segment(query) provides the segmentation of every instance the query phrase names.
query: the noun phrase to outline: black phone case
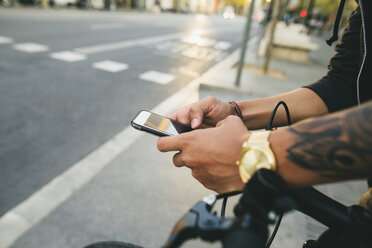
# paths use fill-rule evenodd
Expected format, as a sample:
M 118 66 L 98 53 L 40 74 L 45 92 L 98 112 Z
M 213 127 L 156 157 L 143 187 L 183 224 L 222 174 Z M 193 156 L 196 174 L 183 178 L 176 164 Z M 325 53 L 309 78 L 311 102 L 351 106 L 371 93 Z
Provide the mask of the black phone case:
M 136 124 L 135 124 L 132 119 L 131 124 L 131 126 L 136 129 L 142 131 L 144 131 L 157 136 L 161 137 L 170 136 L 170 135 L 164 133 L 156 130 L 154 130 L 145 126 Z
M 139 130 L 144 131 L 157 136 L 161 137 L 170 136 L 170 134 L 167 134 L 157 130 L 152 129 L 143 125 L 139 125 L 133 122 L 139 114 L 140 112 L 145 111 L 155 114 L 153 112 L 145 110 L 142 110 L 138 112 L 138 113 L 131 122 L 131 126 L 136 129 Z M 189 126 L 190 130 L 188 131 L 192 131 L 192 129 L 190 125 L 186 125 L 185 123 L 181 123 L 181 122 L 175 120 L 171 120 L 178 123 L 179 123 L 183 125 Z M 162 116 L 158 114 L 157 114 L 156 115 Z M 164 117 L 163 115 L 162 117 Z M 167 118 L 166 116 L 165 118 Z

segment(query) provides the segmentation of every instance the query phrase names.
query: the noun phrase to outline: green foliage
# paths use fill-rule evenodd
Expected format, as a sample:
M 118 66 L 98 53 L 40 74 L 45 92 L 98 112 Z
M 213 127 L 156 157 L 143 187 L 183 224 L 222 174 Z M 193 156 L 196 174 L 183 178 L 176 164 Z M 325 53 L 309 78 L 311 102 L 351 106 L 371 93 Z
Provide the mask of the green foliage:
M 223 2 L 223 6 L 233 6 L 238 14 L 242 14 L 242 12 L 246 3 L 246 0 L 223 0 L 220 2 Z
M 315 0 L 315 4 L 314 9 L 316 13 L 326 16 L 332 14 L 336 15 L 340 2 L 340 0 Z M 244 8 L 244 7 L 247 2 L 247 0 L 223 0 L 219 2 L 224 4 L 222 5 L 225 6 L 232 6 L 235 8 L 236 12 L 241 14 L 241 12 Z M 347 16 L 356 8 L 357 4 L 352 0 L 347 0 L 346 2 L 344 11 L 343 16 Z M 302 9 L 307 9 L 308 6 L 310 2 L 310 0 L 300 0 L 296 9 L 299 13 Z M 263 0 L 261 1 L 264 3 L 267 1 Z
M 340 3 L 340 1 L 328 0 L 316 0 L 315 3 L 315 7 L 319 12 L 321 14 L 325 15 L 336 14 Z M 344 12 L 344 16 L 347 15 L 349 15 L 351 11 L 352 11 L 356 8 L 357 4 L 356 5 L 355 1 L 347 0 L 349 1 L 346 1 Z

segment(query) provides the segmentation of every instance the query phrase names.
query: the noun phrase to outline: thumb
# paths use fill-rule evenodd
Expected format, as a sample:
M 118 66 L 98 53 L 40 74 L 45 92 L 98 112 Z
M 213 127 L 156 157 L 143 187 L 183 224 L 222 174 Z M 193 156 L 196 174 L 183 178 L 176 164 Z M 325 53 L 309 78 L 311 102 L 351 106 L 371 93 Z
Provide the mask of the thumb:
M 193 129 L 199 128 L 201 126 L 204 114 L 203 110 L 200 108 L 194 109 L 196 108 L 192 108 L 191 110 L 190 108 L 190 112 L 191 126 Z

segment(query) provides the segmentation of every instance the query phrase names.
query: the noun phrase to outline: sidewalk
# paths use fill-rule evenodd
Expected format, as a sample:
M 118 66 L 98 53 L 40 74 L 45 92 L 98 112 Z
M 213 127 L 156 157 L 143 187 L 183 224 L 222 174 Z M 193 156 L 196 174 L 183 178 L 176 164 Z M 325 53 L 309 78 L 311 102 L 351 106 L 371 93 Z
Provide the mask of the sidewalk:
M 202 81 L 200 91 L 202 96 L 216 92 L 229 92 L 228 96 L 236 96 L 239 100 L 242 95 L 253 97 L 265 97 L 280 94 L 308 84 L 316 81 L 322 77 L 327 71 L 328 60 L 332 56 L 334 47 L 328 47 L 323 39 L 316 37 L 312 37 L 311 41 L 319 47 L 319 49 L 309 53 L 311 63 L 306 64 L 291 62 L 272 58 L 270 62 L 269 69 L 275 71 L 284 76 L 284 78 L 276 78 L 256 73 L 246 68 L 248 65 L 260 66 L 264 64 L 264 58 L 255 55 L 258 48 L 257 39 L 252 39 L 248 44 L 247 52 L 245 58 L 245 62 L 246 66 L 243 70 L 240 82 L 240 87 L 236 88 L 234 84 L 236 77 L 237 71 L 235 66 L 239 60 L 240 50 L 236 51 L 226 59 L 204 75 Z
M 175 222 L 191 207 L 199 200 L 213 192 L 206 189 L 190 176 L 190 171 L 186 168 L 175 168 L 172 163 L 172 153 L 163 154 L 157 151 L 156 146 L 157 138 L 150 135 L 144 134 L 111 162 L 91 181 L 20 238 L 12 247 L 23 248 L 79 248 L 96 241 L 109 240 L 125 241 L 141 245 L 145 247 L 160 247 L 168 236 Z M 240 52 L 235 52 L 223 61 L 214 67 L 193 83 L 201 83 L 198 93 L 200 98 L 208 95 L 212 95 L 225 100 L 236 100 L 263 97 L 281 93 L 305 85 L 318 79 L 325 73 L 328 57 L 332 54 L 332 50 L 324 44 L 312 56 L 314 63 L 310 64 L 297 64 L 273 59 L 269 68 L 274 68 L 285 73 L 287 79 L 276 79 L 243 71 L 240 90 L 233 87 L 236 71 L 232 67 L 237 61 Z M 314 238 L 325 228 L 299 213 L 293 213 L 285 216 L 277 237 L 274 242 L 272 247 L 301 247 L 303 241 L 309 238 Z M 356 201 L 361 193 L 367 189 L 364 182 L 347 183 L 322 186 L 320 189 L 345 204 L 351 204 Z M 263 59 L 256 59 L 252 52 L 256 50 L 250 43 L 246 63 L 261 64 Z M 220 247 L 220 244 L 208 244 L 197 241 L 191 241 L 182 247 Z M 228 202 L 228 215 L 232 215 L 232 210 L 237 197 Z

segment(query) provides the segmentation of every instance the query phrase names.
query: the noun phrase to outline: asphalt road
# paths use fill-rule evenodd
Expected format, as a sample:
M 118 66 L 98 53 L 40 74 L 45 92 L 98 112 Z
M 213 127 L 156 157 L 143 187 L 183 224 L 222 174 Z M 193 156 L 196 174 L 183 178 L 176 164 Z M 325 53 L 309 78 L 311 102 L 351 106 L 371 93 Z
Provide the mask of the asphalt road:
M 30 9 L 0 9 L 0 167 L 0 217 L 58 175 L 127 126 L 135 114 L 142 109 L 150 109 L 187 84 L 222 59 L 239 46 L 244 25 L 244 17 L 227 21 L 218 16 L 133 13 L 119 13 L 64 10 L 52 10 L 46 11 Z
M 25 248 L 71 248 L 82 247 L 93 242 L 105 240 L 125 241 L 148 247 L 161 247 L 175 222 L 197 201 L 211 193 L 190 176 L 188 168 L 175 168 L 172 164 L 172 153 L 159 153 L 156 148 L 156 137 L 148 135 L 136 136 L 139 132 L 127 127 L 135 114 L 141 109 L 152 109 L 185 86 L 221 60 L 239 46 L 244 24 L 243 18 L 225 21 L 218 16 L 99 12 L 64 10 L 0 9 L 0 247 Z M 316 238 L 326 228 L 297 211 L 285 216 L 272 247 L 301 247 L 304 240 Z M 288 82 L 271 81 L 268 85 L 254 77 L 250 81 L 259 82 L 260 90 L 274 91 L 278 88 L 297 87 L 295 83 L 323 75 L 329 56 L 321 50 L 313 65 L 288 64 L 281 61 L 272 61 L 272 66 L 287 70 Z M 319 186 L 321 191 L 347 205 L 353 204 L 366 189 L 365 181 Z M 221 247 L 218 243 L 212 245 L 198 241 L 190 241 L 182 247 Z M 219 76 L 222 62 L 207 73 L 212 80 Z M 219 91 L 212 94 L 226 100 L 241 97 Z M 231 216 L 237 198 L 229 200 L 227 214 Z M 91 152 L 97 156 L 88 156 L 89 163 L 77 163 Z M 123 129 L 125 134 L 116 140 L 111 138 Z M 113 141 L 110 146 L 100 146 L 108 140 Z M 211 93 L 199 91 L 199 97 Z M 258 97 L 252 94 L 243 98 Z M 55 184 L 53 178 L 61 179 Z M 225 59 L 231 62 L 232 55 Z

